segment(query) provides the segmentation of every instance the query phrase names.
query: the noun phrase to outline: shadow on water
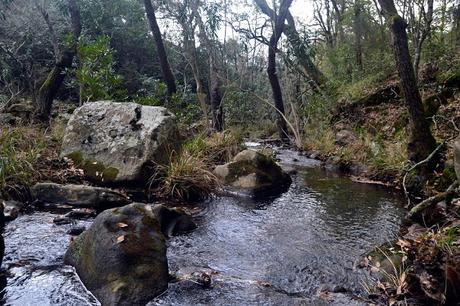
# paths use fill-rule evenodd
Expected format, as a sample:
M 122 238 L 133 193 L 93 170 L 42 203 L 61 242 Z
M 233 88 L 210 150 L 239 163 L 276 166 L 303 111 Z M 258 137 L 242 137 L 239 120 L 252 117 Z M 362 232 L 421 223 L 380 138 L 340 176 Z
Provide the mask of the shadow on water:
M 289 190 L 280 196 L 261 200 L 230 197 L 216 198 L 201 204 L 202 208 L 194 217 L 199 227 L 193 232 L 170 239 L 168 243 L 168 259 L 171 272 L 181 279 L 194 272 L 201 271 L 210 273 L 213 279 L 212 288 L 206 289 L 190 281 L 184 280 L 171 283 L 168 291 L 155 299 L 148 305 L 333 305 L 313 298 L 321 286 L 327 285 L 344 287 L 358 295 L 362 293 L 361 282 L 362 272 L 355 269 L 355 262 L 362 253 L 396 236 L 403 213 L 401 202 L 397 195 L 385 189 L 351 182 L 347 179 L 326 173 L 319 169 L 317 162 L 303 158 L 291 152 L 280 154 L 281 163 L 298 171 Z M 62 265 L 62 259 L 69 242 L 66 226 L 57 226 L 52 223 L 53 214 L 45 212 L 22 216 L 8 225 L 5 234 L 6 248 L 5 265 L 8 269 L 8 286 L 3 300 L 9 305 L 93 305 L 97 302 L 83 287 L 71 268 Z M 354 305 L 349 300 L 334 305 Z

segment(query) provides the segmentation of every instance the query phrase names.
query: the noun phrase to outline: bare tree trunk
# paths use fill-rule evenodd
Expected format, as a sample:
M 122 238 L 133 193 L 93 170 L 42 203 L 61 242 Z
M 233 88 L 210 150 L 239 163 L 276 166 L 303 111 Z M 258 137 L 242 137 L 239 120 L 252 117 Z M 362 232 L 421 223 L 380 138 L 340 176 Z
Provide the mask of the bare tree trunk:
M 54 67 L 43 84 L 41 86 L 39 90 L 37 102 L 36 118 L 43 122 L 48 122 L 51 112 L 53 101 L 57 93 L 63 82 L 65 75 L 65 70 L 71 67 L 76 51 L 77 42 L 81 32 L 81 21 L 80 12 L 76 0 L 68 0 L 68 7 L 71 20 L 71 24 L 73 40 L 70 46 L 63 51 L 59 51 L 56 55 L 57 59 Z M 50 22 L 48 26 L 51 26 Z M 50 32 L 54 34 L 54 31 Z
M 359 0 L 355 0 L 354 7 L 354 23 L 353 23 L 355 35 L 355 60 L 359 71 L 362 71 L 363 67 L 362 60 L 362 53 L 361 32 L 361 4 Z
M 272 93 L 274 101 L 275 107 L 277 110 L 277 120 L 278 132 L 281 139 L 286 140 L 288 137 L 288 131 L 286 122 L 283 116 L 285 112 L 283 100 L 282 93 L 276 69 L 276 52 L 278 39 L 274 33 L 270 40 L 267 72 L 270 83 L 272 89 Z
M 393 0 L 379 0 L 381 7 L 386 18 L 390 25 L 390 28 L 396 63 L 400 78 L 402 87 L 409 112 L 409 131 L 408 156 L 411 161 L 418 162 L 426 158 L 436 148 L 436 142 L 430 131 L 430 123 L 424 112 L 422 103 L 409 53 L 406 29 L 407 25 L 403 19 L 399 16 L 395 7 Z M 433 169 L 434 163 L 432 162 L 423 166 L 421 170 L 421 175 L 429 175 Z
M 223 99 L 220 88 L 220 78 L 213 57 L 210 57 L 210 90 L 212 113 L 212 121 L 213 129 L 219 132 L 223 131 L 224 127 L 223 105 L 222 101 Z
M 288 133 L 287 124 L 285 118 L 285 112 L 283 98 L 281 88 L 278 77 L 276 67 L 276 55 L 278 42 L 284 30 L 286 17 L 289 13 L 289 8 L 293 1 L 294 0 L 281 0 L 279 15 L 273 15 L 272 18 L 274 24 L 273 33 L 269 41 L 268 60 L 267 74 L 271 85 L 273 97 L 278 119 L 277 120 L 278 132 L 281 139 L 285 141 L 288 140 Z
M 175 79 L 170 67 L 165 49 L 160 29 L 159 28 L 151 0 L 144 0 L 144 4 L 147 16 L 154 39 L 155 44 L 162 73 L 164 81 L 167 87 L 167 92 L 168 96 L 173 95 L 178 90 L 176 88 Z
M 302 43 L 300 36 L 296 28 L 294 19 L 289 10 L 285 18 L 287 22 L 287 26 L 284 26 L 283 30 L 288 39 L 291 46 L 300 65 L 304 71 L 312 80 L 317 86 L 320 86 L 328 80 L 326 78 L 313 62 L 305 47 Z M 260 9 L 263 13 L 271 18 L 275 17 L 275 12 L 270 8 L 265 0 L 254 0 Z
M 199 14 L 197 5 L 192 8 L 192 9 L 196 19 L 200 32 L 199 36 L 201 41 L 207 49 L 209 61 L 209 83 L 210 99 L 212 119 L 212 126 L 214 130 L 219 131 L 223 131 L 224 127 L 223 98 L 221 91 L 221 82 L 217 66 L 216 67 L 217 57 L 217 51 L 215 46 L 210 38 L 210 34 L 206 30 L 206 28 Z

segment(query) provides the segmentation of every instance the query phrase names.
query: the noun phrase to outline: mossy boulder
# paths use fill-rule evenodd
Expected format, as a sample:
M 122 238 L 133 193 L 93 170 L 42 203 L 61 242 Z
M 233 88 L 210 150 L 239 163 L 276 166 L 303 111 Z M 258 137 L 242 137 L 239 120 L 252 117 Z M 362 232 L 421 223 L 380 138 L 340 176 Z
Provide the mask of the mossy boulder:
M 170 151 L 179 147 L 178 131 L 174 115 L 162 107 L 142 106 L 134 103 L 122 102 L 99 101 L 87 103 L 76 109 L 68 123 L 64 135 L 61 156 L 70 158 L 83 170 L 88 178 L 98 183 L 108 184 L 125 182 L 145 183 L 149 176 L 149 168 L 155 164 L 167 162 Z
M 189 215 L 185 213 L 182 209 L 178 208 L 172 208 L 159 204 L 158 204 L 153 207 L 152 211 L 160 225 L 161 229 L 163 233 L 166 237 L 174 236 L 179 234 L 189 232 L 197 228 L 197 226 Z
M 109 208 L 122 206 L 131 202 L 126 196 L 116 191 L 106 188 L 96 187 L 84 185 L 75 185 L 71 184 L 67 185 L 63 185 L 54 183 L 38 183 L 31 188 L 32 196 L 34 199 L 44 203 L 53 204 L 66 204 L 77 207 L 89 207 L 94 208 L 100 211 Z
M 106 210 L 96 218 L 90 228 L 72 241 L 65 255 L 65 263 L 74 266 L 80 278 L 87 288 L 98 298 L 102 305 L 127 305 L 131 306 L 144 305 L 168 288 L 168 268 L 165 239 L 159 223 L 152 212 L 151 207 L 143 204 L 135 203 L 123 207 Z
M 273 159 L 263 154 L 253 150 L 245 150 L 236 155 L 232 162 L 218 166 L 214 169 L 214 174 L 222 180 L 226 184 L 234 188 L 249 192 L 256 196 L 271 193 L 276 193 L 284 190 L 290 185 L 292 181 L 289 175 L 282 170 Z

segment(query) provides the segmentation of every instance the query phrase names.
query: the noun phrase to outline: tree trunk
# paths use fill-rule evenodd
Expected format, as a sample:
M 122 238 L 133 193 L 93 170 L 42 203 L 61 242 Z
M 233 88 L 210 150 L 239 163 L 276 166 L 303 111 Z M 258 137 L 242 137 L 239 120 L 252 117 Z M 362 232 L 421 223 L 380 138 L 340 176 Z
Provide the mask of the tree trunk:
M 393 0 L 379 0 L 382 9 L 390 25 L 390 29 L 395 58 L 405 99 L 409 112 L 409 131 L 408 156 L 411 161 L 418 162 L 429 156 L 436 146 L 436 142 L 430 131 L 430 123 L 424 112 L 421 97 L 418 88 L 409 52 L 407 35 L 406 30 L 407 25 L 403 19 L 399 16 L 395 7 Z M 430 174 L 436 162 L 431 162 L 421 166 L 421 174 L 426 176 Z
M 57 59 L 54 67 L 42 85 L 39 90 L 37 102 L 36 118 L 43 122 L 48 122 L 51 112 L 53 101 L 57 93 L 63 82 L 65 75 L 65 70 L 71 67 L 76 51 L 77 42 L 81 32 L 81 21 L 80 12 L 76 0 L 68 0 L 68 7 L 71 20 L 72 42 L 64 51 L 59 51 L 59 54 L 56 54 Z
M 360 0 L 355 0 L 354 7 L 354 23 L 353 23 L 355 35 L 355 61 L 359 71 L 362 71 L 363 67 L 362 60 L 362 53 L 361 32 L 361 5 L 359 1 Z
M 289 13 L 289 8 L 293 1 L 291 0 L 281 0 L 279 12 L 277 16 L 273 14 L 272 19 L 274 23 L 273 33 L 269 42 L 267 75 L 272 89 L 272 93 L 276 110 L 277 110 L 277 125 L 280 138 L 284 141 L 288 140 L 288 133 L 287 124 L 285 118 L 285 114 L 283 98 L 281 88 L 278 77 L 276 67 L 276 55 L 278 42 L 284 30 L 286 17 Z
M 150 27 L 153 35 L 156 48 L 164 81 L 167 87 L 167 91 L 168 97 L 176 93 L 176 88 L 175 79 L 170 67 L 164 45 L 160 30 L 158 25 L 153 6 L 150 0 L 144 0 L 144 4 L 146 12 L 147 17 L 149 21 Z
M 305 47 L 302 43 L 300 36 L 296 28 L 294 19 L 290 12 L 288 11 L 285 18 L 287 22 L 287 26 L 283 26 L 283 30 L 288 39 L 289 42 L 300 65 L 304 71 L 312 80 L 317 86 L 323 85 L 327 80 L 326 78 L 313 62 Z M 270 8 L 265 0 L 254 0 L 262 12 L 270 18 L 274 18 L 275 12 Z
M 286 122 L 283 116 L 284 116 L 285 112 L 282 94 L 281 88 L 278 77 L 276 69 L 276 52 L 278 39 L 274 33 L 270 40 L 269 48 L 268 63 L 267 72 L 270 83 L 272 89 L 272 93 L 276 110 L 277 110 L 277 124 L 279 136 L 282 140 L 288 140 L 288 131 Z
M 212 124 L 214 130 L 219 132 L 223 131 L 224 127 L 223 105 L 222 100 L 222 96 L 220 88 L 220 80 L 218 72 L 214 62 L 214 58 L 212 56 L 210 59 L 210 90 L 212 113 Z

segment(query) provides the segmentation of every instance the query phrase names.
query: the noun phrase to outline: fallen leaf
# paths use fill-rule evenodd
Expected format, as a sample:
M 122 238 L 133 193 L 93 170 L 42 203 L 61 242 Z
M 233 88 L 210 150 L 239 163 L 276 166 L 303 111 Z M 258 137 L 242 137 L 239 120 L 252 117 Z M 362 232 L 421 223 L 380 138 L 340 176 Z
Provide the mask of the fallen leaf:
M 121 222 L 117 223 L 117 226 L 121 228 L 129 227 L 128 226 L 128 224 Z
M 120 243 L 124 241 L 125 240 L 125 236 L 123 234 L 121 237 L 120 235 L 117 239 L 117 243 Z

